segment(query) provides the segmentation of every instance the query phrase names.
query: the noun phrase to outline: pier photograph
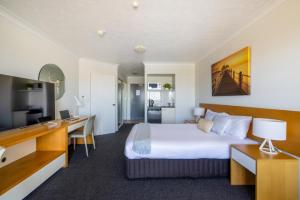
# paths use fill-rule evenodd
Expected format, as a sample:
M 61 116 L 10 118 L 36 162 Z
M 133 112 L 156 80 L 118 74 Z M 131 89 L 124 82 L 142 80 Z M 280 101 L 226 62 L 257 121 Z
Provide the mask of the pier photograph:
M 246 95 L 250 95 L 250 84 L 251 80 L 250 71 L 250 48 L 246 47 L 235 53 L 212 65 L 212 96 L 227 96 Z

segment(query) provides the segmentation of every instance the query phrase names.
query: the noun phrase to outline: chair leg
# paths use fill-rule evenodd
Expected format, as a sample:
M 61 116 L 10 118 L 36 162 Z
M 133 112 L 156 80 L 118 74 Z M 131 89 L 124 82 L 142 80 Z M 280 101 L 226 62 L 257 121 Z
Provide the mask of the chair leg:
M 95 141 L 94 136 L 94 134 L 92 134 L 92 138 L 94 150 L 96 149 Z
M 84 140 L 86 152 L 87 158 L 89 156 L 88 153 L 87 140 L 85 136 L 84 139 Z
M 73 146 L 75 152 L 76 146 L 76 138 L 73 138 Z

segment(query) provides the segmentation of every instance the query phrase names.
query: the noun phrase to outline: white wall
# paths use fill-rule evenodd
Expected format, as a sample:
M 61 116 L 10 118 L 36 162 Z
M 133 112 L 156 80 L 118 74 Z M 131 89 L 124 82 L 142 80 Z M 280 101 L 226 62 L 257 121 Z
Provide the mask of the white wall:
M 115 77 L 116 84 L 115 97 L 115 102 L 116 106 L 115 115 L 116 123 L 115 121 L 116 129 L 117 131 L 117 98 L 118 66 L 117 64 L 105 63 L 90 59 L 86 58 L 80 58 L 79 61 L 79 97 L 85 96 L 84 97 L 84 105 L 79 109 L 79 113 L 82 115 L 89 115 L 90 113 L 91 99 L 91 94 L 90 75 L 94 73 L 96 74 L 107 75 L 111 75 Z M 104 95 L 106 94 L 102 94 L 100 95 Z
M 63 97 L 56 102 L 56 111 L 66 109 L 74 110 L 75 108 L 74 96 L 78 94 L 78 57 L 72 54 L 68 51 L 49 40 L 40 36 L 39 34 L 32 31 L 27 28 L 19 21 L 10 16 L 9 16 L 0 9 L 0 74 L 4 74 L 21 77 L 32 79 L 38 79 L 39 72 L 42 66 L 49 63 L 55 64 L 63 70 L 66 78 L 66 91 Z M 57 111 L 56 113 L 58 118 Z
M 280 6 L 276 8 L 268 14 L 257 21 L 244 30 L 237 36 L 215 52 L 197 64 L 196 71 L 196 104 L 200 103 L 211 103 L 248 106 L 271 108 L 279 109 L 300 110 L 300 94 L 299 90 L 300 82 L 300 20 L 300 0 L 288 0 Z M 211 92 L 211 65 L 217 61 L 246 46 L 251 46 L 251 74 L 252 78 L 251 82 L 251 96 L 222 97 L 212 97 Z
M 74 96 L 78 95 L 78 57 L 43 36 L 39 33 L 29 28 L 19 20 L 14 17 L 7 14 L 4 10 L 0 9 L 0 74 L 4 74 L 21 77 L 32 79 L 38 79 L 39 72 L 42 66 L 50 63 L 58 65 L 64 72 L 66 79 L 66 91 L 63 97 L 56 102 L 56 117 L 58 117 L 58 111 L 64 109 L 69 109 L 73 111 L 75 108 Z M 34 139 L 8 148 L 6 154 L 7 162 L 0 164 L 0 168 L 14 161 L 35 151 L 36 149 L 36 144 Z
M 130 93 L 130 84 L 144 84 L 145 80 L 144 76 L 128 76 L 127 79 L 127 98 L 125 99 L 127 103 L 127 113 L 126 111 L 127 116 L 127 120 L 130 120 L 131 118 L 131 110 Z
M 125 84 L 127 82 L 127 78 L 126 71 L 122 68 L 121 68 L 119 64 L 118 69 L 118 79 L 122 80 Z
M 116 77 L 118 77 L 118 73 L 117 68 L 119 67 L 115 64 L 107 63 L 100 62 L 92 59 L 86 58 L 80 58 L 79 61 L 79 97 L 85 96 L 84 97 L 84 106 L 80 108 L 80 114 L 90 114 L 90 74 L 93 73 L 99 73 L 105 75 L 112 75 Z
M 145 74 L 175 74 L 175 84 L 176 92 L 175 96 L 176 116 L 176 123 L 180 123 L 187 119 L 192 119 L 192 110 L 195 105 L 195 65 L 190 63 L 145 63 Z

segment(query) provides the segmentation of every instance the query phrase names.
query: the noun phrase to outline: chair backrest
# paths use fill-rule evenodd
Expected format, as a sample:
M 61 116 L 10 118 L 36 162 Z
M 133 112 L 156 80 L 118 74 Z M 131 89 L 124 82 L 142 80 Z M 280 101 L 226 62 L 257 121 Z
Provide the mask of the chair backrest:
M 94 130 L 94 125 L 95 117 L 97 116 L 93 115 L 95 116 L 90 116 L 85 124 L 84 128 L 83 133 L 85 136 L 92 134 Z

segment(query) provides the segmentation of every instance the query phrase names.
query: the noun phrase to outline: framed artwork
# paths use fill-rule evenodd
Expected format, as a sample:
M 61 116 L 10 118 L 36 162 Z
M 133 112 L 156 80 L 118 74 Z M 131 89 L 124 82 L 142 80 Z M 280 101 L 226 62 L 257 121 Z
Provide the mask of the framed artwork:
M 250 70 L 250 48 L 246 47 L 214 64 L 213 64 L 211 68 L 212 84 L 212 96 L 229 96 L 246 95 L 250 95 L 250 85 L 251 81 Z

